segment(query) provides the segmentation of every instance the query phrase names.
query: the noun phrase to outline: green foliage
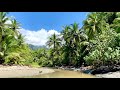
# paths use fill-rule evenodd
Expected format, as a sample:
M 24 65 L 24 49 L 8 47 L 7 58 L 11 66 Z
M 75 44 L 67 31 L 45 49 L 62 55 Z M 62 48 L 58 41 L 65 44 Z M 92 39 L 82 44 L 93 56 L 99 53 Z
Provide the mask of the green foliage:
M 9 55 L 5 57 L 5 62 L 3 63 L 8 64 L 23 64 L 24 61 L 25 63 L 25 59 L 19 56 L 21 55 L 18 53 L 10 53 Z
M 120 63 L 120 23 L 120 12 L 93 12 L 89 13 L 86 19 L 83 23 L 83 27 L 79 29 L 79 26 L 76 22 L 70 25 L 66 25 L 63 29 L 59 36 L 54 33 L 54 34 L 48 38 L 48 40 L 46 44 L 49 48 L 44 47 L 38 48 L 40 47 L 34 47 L 33 45 L 29 45 L 25 44 L 24 37 L 19 33 L 17 29 L 19 29 L 20 25 L 15 19 L 10 18 L 6 16 L 8 14 L 5 12 L 0 12 L 0 59 L 0 63 L 11 64 L 18 64 L 36 66 L 34 67 L 43 66 L 50 66 L 48 67 L 60 66 L 65 65 L 80 66 L 83 64 L 89 65 L 93 65 L 94 67 L 98 67 L 102 65 L 106 65 L 108 66 L 118 64 Z M 6 24 L 7 20 L 11 20 L 11 24 Z
M 24 65 L 26 61 L 27 62 L 33 61 L 32 58 L 33 58 L 31 54 L 31 51 L 27 45 L 27 44 L 24 43 L 24 39 L 22 35 L 19 33 L 17 29 L 19 29 L 20 25 L 19 27 L 20 24 L 14 19 L 10 18 L 6 16 L 8 14 L 5 12 L 0 12 L 0 24 L 1 22 L 0 27 L 0 61 L 2 65 L 2 63 L 9 64 L 20 64 Z M 12 22 L 8 24 L 6 23 L 8 20 Z
M 34 59 L 33 61 L 38 63 L 39 65 L 44 66 L 59 66 L 64 65 L 81 66 L 83 63 L 87 65 L 93 65 L 94 67 L 98 67 L 102 65 L 106 65 L 111 66 L 109 65 L 119 64 L 120 56 L 120 49 L 119 51 L 120 43 L 120 36 L 119 31 L 120 33 L 120 27 L 119 23 L 120 21 L 119 16 L 120 18 L 120 13 L 118 12 L 92 12 L 87 16 L 86 20 L 84 20 L 82 29 L 81 27 L 80 29 L 77 23 L 75 23 L 70 25 L 66 25 L 63 29 L 60 35 L 53 34 L 51 37 L 49 37 L 47 44 L 50 47 L 47 49 L 39 49 L 36 51 L 35 51 L 33 55 Z
M 37 63 L 35 62 L 33 62 L 29 64 L 30 66 L 38 68 L 39 67 L 41 66 Z
M 113 65 L 118 63 L 120 59 L 119 44 L 118 45 L 119 41 L 119 34 L 118 34 L 112 30 L 106 30 L 105 32 L 98 36 L 95 40 L 95 42 L 96 42 L 88 56 L 84 57 L 84 58 L 86 61 L 88 65 L 93 65 L 97 67 L 103 65 Z

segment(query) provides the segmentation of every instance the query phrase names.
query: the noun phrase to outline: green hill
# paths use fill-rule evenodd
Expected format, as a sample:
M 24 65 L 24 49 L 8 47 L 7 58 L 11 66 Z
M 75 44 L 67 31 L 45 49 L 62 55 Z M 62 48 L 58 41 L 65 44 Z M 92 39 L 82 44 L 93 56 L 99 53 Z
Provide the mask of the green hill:
M 47 48 L 47 47 L 43 45 L 41 46 L 34 45 L 30 44 L 28 44 L 31 49 L 34 50 L 41 48 Z

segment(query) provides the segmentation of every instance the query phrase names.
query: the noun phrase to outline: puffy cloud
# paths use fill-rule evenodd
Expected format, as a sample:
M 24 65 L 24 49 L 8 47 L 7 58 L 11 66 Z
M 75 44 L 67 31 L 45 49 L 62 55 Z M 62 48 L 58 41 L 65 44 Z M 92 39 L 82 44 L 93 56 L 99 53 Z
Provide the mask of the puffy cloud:
M 22 28 L 20 29 L 19 30 L 25 38 L 26 43 L 36 45 L 45 45 L 45 44 L 47 41 L 49 36 L 50 36 L 55 33 L 55 34 L 59 35 L 60 33 L 55 30 L 51 30 L 47 31 L 48 30 L 43 29 L 36 31 L 27 30 Z
M 7 24 L 12 24 L 11 20 L 8 20 L 4 23 Z

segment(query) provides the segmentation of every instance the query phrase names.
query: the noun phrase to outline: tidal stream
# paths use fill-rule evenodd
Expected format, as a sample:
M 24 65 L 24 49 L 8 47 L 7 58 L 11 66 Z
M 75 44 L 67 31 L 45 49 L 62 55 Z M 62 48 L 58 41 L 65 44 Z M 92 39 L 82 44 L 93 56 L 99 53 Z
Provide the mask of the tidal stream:
M 77 71 L 73 71 L 65 70 L 55 69 L 55 72 L 46 74 L 42 74 L 34 76 L 24 77 L 27 78 L 97 78 L 93 75 L 89 74 L 87 74 Z

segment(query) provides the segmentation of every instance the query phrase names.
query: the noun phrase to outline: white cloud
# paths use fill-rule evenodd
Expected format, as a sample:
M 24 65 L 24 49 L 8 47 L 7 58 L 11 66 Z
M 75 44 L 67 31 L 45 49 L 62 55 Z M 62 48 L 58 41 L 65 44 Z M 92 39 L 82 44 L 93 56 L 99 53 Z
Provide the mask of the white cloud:
M 4 23 L 7 24 L 12 24 L 11 20 L 8 20 Z
M 32 31 L 21 28 L 21 29 L 18 30 L 23 34 L 21 35 L 25 36 L 25 39 L 26 43 L 36 45 L 45 45 L 45 44 L 47 41 L 49 36 L 50 36 L 55 33 L 55 34 L 59 35 L 60 33 L 55 30 L 51 30 L 47 31 L 48 30 L 43 29 L 36 31 Z

